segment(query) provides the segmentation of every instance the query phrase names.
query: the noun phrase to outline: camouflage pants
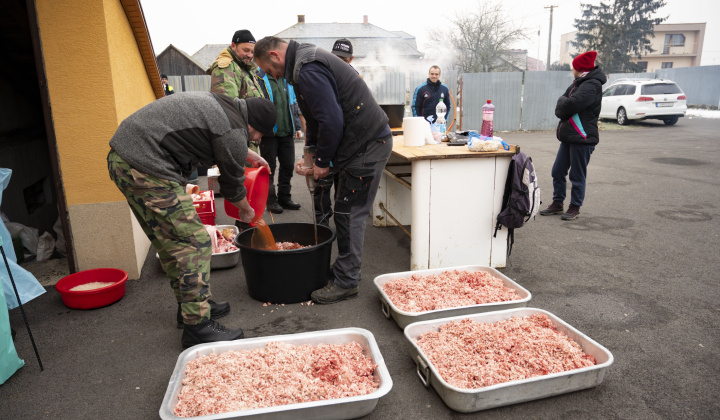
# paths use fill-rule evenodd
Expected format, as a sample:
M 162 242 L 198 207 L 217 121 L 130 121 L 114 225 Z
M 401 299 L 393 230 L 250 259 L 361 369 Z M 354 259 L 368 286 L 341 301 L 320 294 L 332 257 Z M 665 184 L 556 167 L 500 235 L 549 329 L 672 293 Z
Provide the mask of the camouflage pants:
M 164 180 L 135 170 L 112 149 L 107 158 L 110 177 L 115 183 L 126 198 L 137 220 L 159 255 L 163 269 L 168 276 L 177 301 L 180 303 L 185 324 L 196 324 L 210 318 L 210 264 L 212 251 L 211 240 L 194 207 L 191 196 L 185 192 L 185 187 L 176 182 Z

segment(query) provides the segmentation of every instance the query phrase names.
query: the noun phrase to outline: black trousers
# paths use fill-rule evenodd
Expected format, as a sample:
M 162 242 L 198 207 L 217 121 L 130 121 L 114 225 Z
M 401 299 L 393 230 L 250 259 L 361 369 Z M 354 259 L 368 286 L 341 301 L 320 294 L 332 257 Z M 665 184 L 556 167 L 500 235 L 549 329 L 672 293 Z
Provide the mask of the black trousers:
M 267 202 L 269 204 L 279 201 L 283 202 L 291 200 L 291 179 L 294 173 L 295 151 L 293 136 L 274 137 L 263 137 L 260 143 L 260 154 L 268 163 L 271 169 L 270 178 L 270 184 Z M 277 180 L 277 192 L 275 185 L 275 172 L 279 173 Z M 279 168 L 276 167 L 279 161 Z

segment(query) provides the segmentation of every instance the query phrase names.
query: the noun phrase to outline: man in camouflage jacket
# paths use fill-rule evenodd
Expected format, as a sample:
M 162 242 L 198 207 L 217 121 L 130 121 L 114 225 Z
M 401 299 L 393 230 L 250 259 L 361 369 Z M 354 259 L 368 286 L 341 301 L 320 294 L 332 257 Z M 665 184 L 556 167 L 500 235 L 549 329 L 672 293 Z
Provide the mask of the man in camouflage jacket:
M 235 98 L 264 97 L 259 80 L 255 74 L 256 66 L 252 63 L 255 40 L 249 30 L 240 30 L 235 32 L 230 46 L 222 51 L 207 71 L 207 74 L 211 75 L 211 92 L 223 94 Z

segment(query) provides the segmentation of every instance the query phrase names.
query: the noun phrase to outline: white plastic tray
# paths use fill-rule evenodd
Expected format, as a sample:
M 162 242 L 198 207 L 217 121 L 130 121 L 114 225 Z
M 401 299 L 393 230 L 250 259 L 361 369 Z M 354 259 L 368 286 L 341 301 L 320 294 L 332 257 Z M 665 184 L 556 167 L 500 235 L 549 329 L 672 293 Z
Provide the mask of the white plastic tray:
M 432 386 L 447 406 L 454 410 L 462 412 L 472 412 L 544 398 L 597 386 L 602 382 L 606 370 L 613 362 L 613 355 L 604 347 L 549 312 L 533 308 L 521 308 L 414 323 L 405 328 L 404 333 L 411 345 L 411 356 L 416 365 L 416 371 L 422 383 L 427 387 Z M 440 326 L 455 320 L 470 319 L 477 322 L 492 323 L 509 319 L 514 316 L 529 316 L 537 313 L 546 314 L 558 331 L 562 332 L 582 347 L 583 351 L 596 359 L 596 365 L 584 368 L 498 384 L 477 389 L 466 389 L 453 386 L 446 382 L 415 342 L 415 338 L 429 331 L 437 331 Z
M 278 341 L 295 345 L 342 344 L 355 341 L 361 345 L 365 356 L 370 357 L 377 366 L 373 376 L 379 387 L 371 394 L 342 398 L 223 413 L 191 418 L 204 420 L 225 419 L 310 420 L 351 419 L 364 416 L 373 411 L 379 398 L 388 393 L 392 387 L 392 381 L 374 337 L 370 331 L 358 328 L 345 328 L 331 330 L 265 337 L 196 345 L 187 349 L 179 355 L 159 412 L 162 420 L 178 420 L 187 418 L 175 416 L 173 412 L 178 400 L 178 396 L 181 391 L 185 368 L 188 362 L 202 355 L 238 350 L 246 350 L 265 347 L 266 343 Z
M 532 297 L 530 292 L 494 268 L 483 266 L 458 266 L 452 267 L 431 269 L 384 274 L 375 278 L 374 282 L 380 294 L 381 306 L 384 315 L 389 319 L 393 318 L 400 328 L 404 328 L 410 323 L 453 316 L 466 315 L 513 308 L 525 307 Z M 489 273 L 503 281 L 504 286 L 515 290 L 520 299 L 512 301 L 481 304 L 419 312 L 409 312 L 401 310 L 393 303 L 382 288 L 388 281 L 398 278 L 409 277 L 413 275 L 426 276 L 454 270 L 475 272 L 480 271 Z

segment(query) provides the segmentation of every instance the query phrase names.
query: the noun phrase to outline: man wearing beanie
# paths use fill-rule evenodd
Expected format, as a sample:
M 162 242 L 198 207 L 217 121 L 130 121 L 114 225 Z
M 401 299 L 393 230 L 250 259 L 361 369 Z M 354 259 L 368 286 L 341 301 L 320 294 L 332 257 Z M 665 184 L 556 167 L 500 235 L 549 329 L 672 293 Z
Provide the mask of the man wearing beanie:
M 303 160 L 296 162 L 296 173 L 304 176 L 311 175 L 316 180 L 327 177 L 330 173 L 330 161 L 334 173 L 338 174 L 339 183 L 335 195 L 334 220 L 337 233 L 338 254 L 331 269 L 327 286 L 311 293 L 312 300 L 317 303 L 329 304 L 356 297 L 358 293 L 365 228 L 385 165 L 392 151 L 392 137 L 387 115 L 377 103 L 367 85 L 351 67 L 330 52 L 309 44 L 300 44 L 294 41 L 287 42 L 277 37 L 264 37 L 256 46 L 256 60 L 261 69 L 276 78 L 283 77 L 296 88 L 298 104 L 306 122 L 306 146 L 317 146 L 313 169 L 303 169 Z
M 255 43 L 255 39 L 250 31 L 242 29 L 235 32 L 229 47 L 222 51 L 206 72 L 211 76 L 211 92 L 224 94 L 234 98 L 263 97 L 259 81 L 255 74 L 255 66 L 252 61 Z
M 247 148 L 248 140 L 258 140 L 265 134 L 271 133 L 275 122 L 275 110 L 272 102 L 263 98 L 234 99 L 227 96 L 206 92 L 186 92 L 162 98 L 147 105 L 126 118 L 120 125 L 110 141 L 110 151 L 107 158 L 110 177 L 126 198 L 139 224 L 159 255 L 162 266 L 169 278 L 177 304 L 177 326 L 183 329 L 181 342 L 185 348 L 196 344 L 244 338 L 243 329 L 228 329 L 214 320 L 230 313 L 229 303 L 211 301 L 210 280 L 211 239 L 193 205 L 193 198 L 184 190 L 190 175 L 196 167 L 217 165 L 220 169 L 219 185 L 222 195 L 240 209 L 239 213 L 241 221 L 250 222 L 254 216 L 254 209 L 248 204 L 244 182 L 245 161 L 254 167 L 268 167 L 267 161 Z
M 572 63 L 574 80 L 557 102 L 555 114 L 560 120 L 556 133 L 560 146 L 551 173 L 553 180 L 553 203 L 546 209 L 540 211 L 540 215 L 553 215 L 562 214 L 561 220 L 572 220 L 578 217 L 585 195 L 587 168 L 591 155 L 599 141 L 598 119 L 602 102 L 602 85 L 606 83 L 607 78 L 595 61 L 597 54 L 594 50 L 576 56 Z M 564 213 L 564 204 L 568 171 L 571 184 L 571 197 L 568 209 Z
M 166 97 L 175 93 L 173 87 L 168 84 L 168 79 L 167 75 L 163 74 L 161 74 L 161 83 L 163 87 L 165 94 Z

